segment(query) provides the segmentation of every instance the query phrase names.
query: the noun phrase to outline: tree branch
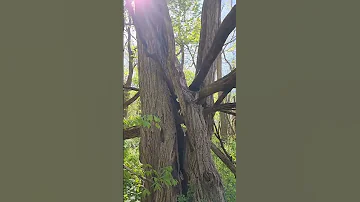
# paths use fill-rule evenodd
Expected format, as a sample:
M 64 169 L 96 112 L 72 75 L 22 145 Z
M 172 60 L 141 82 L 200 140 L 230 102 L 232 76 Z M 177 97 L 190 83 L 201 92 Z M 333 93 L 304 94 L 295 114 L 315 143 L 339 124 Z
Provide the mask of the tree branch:
M 229 74 L 205 87 L 200 90 L 198 100 L 197 98 L 197 102 L 199 102 L 203 99 L 212 94 L 221 91 L 225 91 L 236 87 L 236 68 L 229 73 Z
M 230 127 L 233 134 L 234 135 L 236 136 L 236 134 L 235 130 L 232 125 L 228 116 L 226 116 L 226 118 Z
M 223 103 L 225 104 L 215 105 L 211 106 L 213 107 L 209 107 L 204 109 L 204 113 L 207 114 L 213 112 L 225 110 L 235 110 L 236 108 L 236 103 Z
M 236 179 L 236 167 L 223 153 L 212 141 L 211 143 L 211 149 L 219 158 L 230 170 L 234 175 Z
M 128 86 L 123 86 L 124 89 L 132 90 L 137 91 L 139 91 L 139 88 Z
M 234 112 L 232 112 L 228 110 L 218 110 L 221 112 L 226 113 L 231 115 L 236 116 L 236 113 Z
M 221 24 L 216 34 L 210 49 L 202 62 L 197 64 L 199 68 L 195 68 L 200 70 L 199 71 L 196 76 L 189 88 L 190 90 L 195 91 L 199 91 L 200 87 L 209 71 L 212 64 L 217 57 L 220 52 L 221 52 L 222 48 L 225 43 L 227 38 L 231 32 L 235 29 L 236 25 L 236 4 L 231 10 L 227 16 L 225 18 Z
M 134 96 L 124 103 L 123 106 L 125 108 L 131 104 L 140 96 L 140 92 L 137 92 Z
M 140 126 L 137 126 L 129 128 L 123 130 L 123 138 L 124 140 L 128 139 L 137 138 L 135 137 L 140 137 Z
M 195 66 L 193 67 L 196 67 L 195 58 L 194 60 L 195 56 L 195 52 L 193 55 L 191 51 L 190 52 L 190 47 L 186 44 L 184 44 L 186 47 L 191 57 L 193 65 Z
M 217 100 L 214 104 L 215 105 L 220 105 L 223 100 L 225 99 L 229 92 L 230 93 L 232 89 L 233 88 L 229 88 L 229 89 L 222 91 L 221 95 L 219 96 Z

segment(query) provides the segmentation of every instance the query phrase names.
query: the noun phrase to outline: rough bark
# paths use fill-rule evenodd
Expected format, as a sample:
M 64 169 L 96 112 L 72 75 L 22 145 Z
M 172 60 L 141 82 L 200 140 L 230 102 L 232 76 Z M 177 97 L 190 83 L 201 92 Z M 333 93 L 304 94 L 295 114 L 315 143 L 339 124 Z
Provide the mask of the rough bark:
M 162 69 L 162 65 L 166 60 L 164 53 L 168 47 L 163 47 L 162 39 L 159 41 L 159 32 L 162 33 L 161 28 L 162 23 L 158 23 L 162 18 L 162 13 L 152 8 L 157 6 L 155 1 L 142 1 L 140 5 L 135 0 L 135 14 L 130 11 L 133 15 L 133 21 L 137 32 L 139 69 L 139 82 L 140 90 L 141 110 L 143 115 L 153 115 L 158 116 L 161 120 L 160 124 L 161 129 L 152 126 L 151 128 L 140 128 L 140 161 L 144 164 L 150 164 L 153 169 L 159 170 L 167 166 L 172 166 L 174 171 L 174 178 L 180 181 L 178 163 L 177 138 L 178 134 L 175 117 L 177 110 L 172 88 L 166 78 Z M 145 187 L 150 190 L 151 195 L 141 200 L 144 202 L 152 202 L 156 201 L 163 202 L 175 202 L 177 197 L 181 192 L 181 186 L 165 188 L 157 191 L 153 191 L 151 183 L 145 181 Z
M 194 194 L 191 201 L 199 202 L 203 201 L 224 202 L 224 191 L 219 174 L 212 159 L 210 135 L 213 134 L 209 130 L 209 123 L 203 114 L 204 106 L 195 102 L 197 95 L 188 89 L 183 71 L 176 63 L 174 34 L 172 28 L 169 12 L 165 0 L 147 0 L 135 5 L 136 9 L 135 13 L 136 19 L 133 18 L 139 39 L 139 71 L 141 107 L 143 114 L 154 114 L 161 118 L 161 130 L 154 128 L 140 130 L 141 136 L 140 153 L 141 163 L 148 163 L 152 165 L 156 168 L 163 166 L 172 165 L 176 168 L 176 162 L 183 162 L 175 159 L 180 140 L 181 134 L 177 129 L 179 125 L 176 125 L 176 103 L 172 94 L 174 91 L 179 102 L 184 121 L 187 128 L 186 145 L 185 149 L 186 153 L 186 157 L 183 161 L 184 165 L 179 165 L 185 168 L 185 177 L 194 189 Z M 172 189 L 168 190 L 164 189 L 154 193 L 143 201 L 176 202 L 177 189 Z M 204 4 L 217 3 L 221 2 L 212 0 L 208 1 L 205 0 Z M 208 7 L 204 12 L 214 12 L 214 7 Z M 148 187 L 149 183 L 144 185 Z

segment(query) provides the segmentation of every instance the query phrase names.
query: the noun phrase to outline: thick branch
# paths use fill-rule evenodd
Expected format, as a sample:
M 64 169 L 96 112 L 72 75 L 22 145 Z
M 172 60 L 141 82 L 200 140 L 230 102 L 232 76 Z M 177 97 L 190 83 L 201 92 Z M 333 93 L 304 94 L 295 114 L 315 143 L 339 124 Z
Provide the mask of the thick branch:
M 227 38 L 231 32 L 235 29 L 236 25 L 236 4 L 225 18 L 221 24 L 216 34 L 211 47 L 208 52 L 201 64 L 197 64 L 199 68 L 195 68 L 200 70 L 199 71 L 196 76 L 189 88 L 190 90 L 194 91 L 198 91 L 206 76 L 209 71 L 212 64 L 217 57 L 220 52 L 221 52 L 222 48 L 225 43 Z
M 124 103 L 123 107 L 125 108 L 131 104 L 140 96 L 140 92 L 137 92 L 134 96 Z
M 236 86 L 236 69 L 235 69 L 232 71 L 227 75 L 220 79 L 201 89 L 200 93 L 199 91 L 199 96 L 197 100 L 199 102 L 206 97 L 214 93 L 221 91 L 225 91 L 229 89 L 237 87 Z
M 234 175 L 236 178 L 236 167 L 223 153 L 219 148 L 217 148 L 215 144 L 211 142 L 211 149 L 220 159 L 231 171 Z
M 140 128 L 141 127 L 138 126 L 129 128 L 123 130 L 123 138 L 124 140 L 128 139 L 137 138 L 135 137 L 140 137 Z
M 236 103 L 223 103 L 225 104 L 216 105 L 204 109 L 204 113 L 207 114 L 213 112 L 225 110 L 235 110 L 236 108 Z

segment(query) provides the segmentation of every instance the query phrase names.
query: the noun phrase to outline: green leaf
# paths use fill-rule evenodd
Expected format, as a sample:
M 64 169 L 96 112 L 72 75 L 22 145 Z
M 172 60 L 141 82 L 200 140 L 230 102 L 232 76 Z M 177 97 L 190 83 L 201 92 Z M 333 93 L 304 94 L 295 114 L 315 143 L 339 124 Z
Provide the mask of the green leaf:
M 147 120 L 151 122 L 152 120 L 153 122 L 153 116 L 152 115 L 148 115 L 147 118 Z
M 157 124 L 158 123 L 161 121 L 160 118 L 159 118 L 156 116 L 154 116 L 154 120 Z

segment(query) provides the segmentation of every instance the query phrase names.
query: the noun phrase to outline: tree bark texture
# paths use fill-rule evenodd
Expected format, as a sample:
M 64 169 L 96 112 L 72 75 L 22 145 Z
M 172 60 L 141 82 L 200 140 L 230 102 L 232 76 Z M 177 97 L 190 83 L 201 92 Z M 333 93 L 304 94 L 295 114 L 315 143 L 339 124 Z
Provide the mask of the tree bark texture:
M 204 106 L 195 102 L 198 93 L 193 92 L 188 89 L 183 71 L 176 63 L 174 35 L 168 8 L 165 0 L 149 0 L 139 2 L 135 1 L 135 19 L 133 18 L 138 36 L 139 52 L 139 74 L 141 107 L 143 114 L 153 114 L 161 117 L 161 130 L 152 127 L 151 129 L 140 129 L 141 137 L 140 156 L 142 163 L 149 163 L 157 168 L 170 165 L 176 165 L 176 153 L 178 145 L 177 142 L 180 132 L 176 130 L 176 105 L 172 93 L 175 92 L 178 101 L 180 105 L 180 110 L 183 115 L 185 124 L 187 128 L 186 145 L 186 158 L 184 159 L 185 177 L 193 189 L 194 195 L 190 196 L 192 201 L 198 202 L 203 201 L 220 202 L 224 202 L 224 190 L 220 176 L 215 166 L 211 153 L 211 146 L 209 126 L 203 114 Z M 154 193 L 147 201 L 158 202 L 175 202 L 176 189 L 164 190 L 166 189 Z M 213 7 L 208 10 L 203 12 L 213 12 Z

